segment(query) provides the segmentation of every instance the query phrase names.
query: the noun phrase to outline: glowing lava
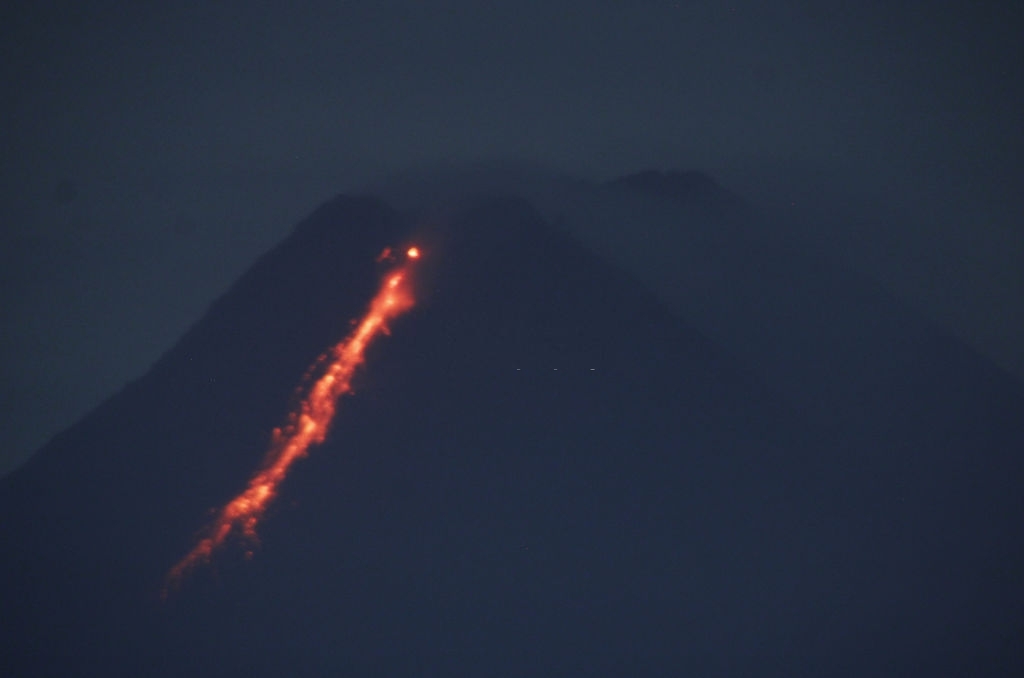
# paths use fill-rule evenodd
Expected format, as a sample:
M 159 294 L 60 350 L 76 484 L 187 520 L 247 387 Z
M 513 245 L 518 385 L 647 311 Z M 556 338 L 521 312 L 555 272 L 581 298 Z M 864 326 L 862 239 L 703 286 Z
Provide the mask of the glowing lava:
M 187 572 L 202 562 L 207 562 L 213 552 L 234 532 L 240 532 L 247 537 L 255 538 L 257 525 L 293 462 L 306 455 L 310 446 L 324 441 L 335 413 L 337 398 L 351 391 L 351 381 L 355 371 L 365 361 L 365 350 L 377 336 L 388 333 L 387 322 L 411 308 L 415 302 L 411 291 L 410 266 L 422 254 L 418 248 L 411 247 L 406 251 L 407 261 L 386 276 L 364 315 L 351 335 L 318 358 L 314 366 L 326 363 L 326 368 L 288 418 L 288 425 L 274 430 L 271 445 L 261 470 L 252 477 L 246 489 L 223 507 L 194 548 L 173 567 L 167 575 L 168 583 L 175 583 Z M 387 248 L 378 260 L 394 260 L 391 250 Z

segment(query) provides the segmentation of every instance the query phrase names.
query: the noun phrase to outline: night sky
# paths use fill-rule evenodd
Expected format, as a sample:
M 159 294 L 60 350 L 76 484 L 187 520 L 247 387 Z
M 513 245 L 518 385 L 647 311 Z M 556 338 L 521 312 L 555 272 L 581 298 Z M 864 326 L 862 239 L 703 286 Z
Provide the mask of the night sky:
M 1024 376 L 1024 213 L 1020 189 L 1024 175 L 1024 56 L 1022 4 L 1013 2 L 687 2 L 590 0 L 586 2 L 85 2 L 12 2 L 0 8 L 0 285 L 0 388 L 1 474 L 151 364 L 248 265 L 323 200 L 397 172 L 479 161 L 509 160 L 599 181 L 644 168 L 700 169 L 758 206 L 786 214 L 800 235 L 872 276 L 1011 372 Z M 623 229 L 622 249 L 644 248 Z

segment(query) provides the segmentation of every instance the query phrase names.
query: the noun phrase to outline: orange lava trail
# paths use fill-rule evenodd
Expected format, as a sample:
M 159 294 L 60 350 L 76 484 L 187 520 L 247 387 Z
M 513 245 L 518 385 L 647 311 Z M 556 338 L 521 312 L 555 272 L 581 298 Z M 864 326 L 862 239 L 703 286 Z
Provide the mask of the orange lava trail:
M 289 417 L 287 426 L 274 430 L 272 442 L 262 469 L 253 476 L 245 490 L 224 506 L 193 549 L 171 568 L 167 576 L 169 585 L 178 582 L 184 574 L 203 562 L 207 562 L 214 551 L 235 531 L 254 539 L 257 525 L 293 462 L 306 455 L 310 446 L 324 441 L 335 412 L 337 399 L 351 391 L 351 381 L 355 371 L 364 361 L 366 348 L 381 334 L 388 333 L 387 322 L 414 306 L 410 277 L 410 266 L 421 254 L 418 248 L 412 247 L 406 251 L 407 261 L 387 276 L 352 334 L 318 359 L 316 363 L 327 362 L 327 367 Z M 391 258 L 390 251 L 386 249 L 384 257 Z

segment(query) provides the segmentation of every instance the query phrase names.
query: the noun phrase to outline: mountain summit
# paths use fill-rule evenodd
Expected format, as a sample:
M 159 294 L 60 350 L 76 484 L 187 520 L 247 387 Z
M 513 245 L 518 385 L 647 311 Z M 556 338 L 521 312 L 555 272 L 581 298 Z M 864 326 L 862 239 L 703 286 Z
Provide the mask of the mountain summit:
M 681 202 L 700 205 L 739 206 L 744 203 L 738 196 L 723 187 L 712 177 L 702 172 L 691 170 L 672 170 L 666 171 L 646 170 L 617 178 L 609 183 L 610 187 L 627 189 Z
M 398 212 L 374 197 L 340 196 L 321 207 L 251 268 L 151 370 L 38 452 L 28 464 L 0 482 L 0 569 L 4 675 L 653 675 L 838 675 L 972 666 L 988 676 L 1021 660 L 1012 633 L 1021 518 L 1014 488 L 1022 476 L 1007 450 L 1024 448 L 1024 436 L 1010 413 L 1024 398 L 953 351 L 946 358 L 958 388 L 977 388 L 978 410 L 947 416 L 955 431 L 927 429 L 944 400 L 922 397 L 920 411 L 892 412 L 892 422 L 857 428 L 857 410 L 840 420 L 848 428 L 807 420 L 758 369 L 671 312 L 639 282 L 596 256 L 520 197 L 483 195 L 442 212 Z M 380 252 L 415 242 L 422 250 L 412 307 L 368 351 L 323 443 L 294 465 L 258 528 L 258 540 L 234 538 L 160 600 L 167 572 L 193 545 L 216 510 L 245 489 L 319 355 L 349 334 L 389 269 Z M 880 458 L 871 446 L 908 449 L 902 458 Z

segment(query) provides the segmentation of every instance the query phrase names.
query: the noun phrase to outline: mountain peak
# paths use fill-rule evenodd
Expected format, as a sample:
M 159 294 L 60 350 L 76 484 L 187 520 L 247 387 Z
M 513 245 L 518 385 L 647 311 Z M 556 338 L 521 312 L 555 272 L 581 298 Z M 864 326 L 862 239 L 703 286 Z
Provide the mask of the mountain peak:
M 686 204 L 707 205 L 734 205 L 742 203 L 741 199 L 730 191 L 724 188 L 710 175 L 697 170 L 669 170 L 665 171 L 650 169 L 622 176 L 611 181 L 608 185 L 612 187 L 638 191 Z

